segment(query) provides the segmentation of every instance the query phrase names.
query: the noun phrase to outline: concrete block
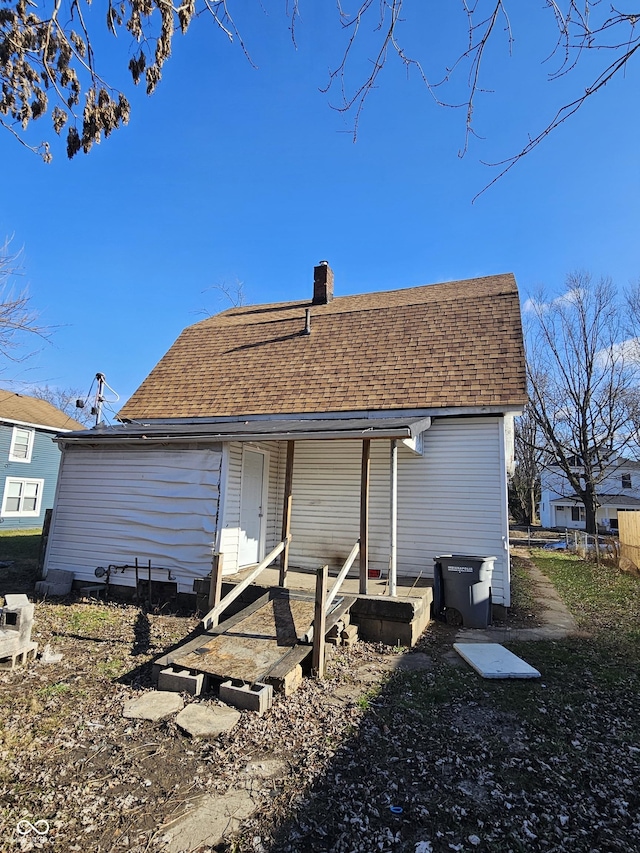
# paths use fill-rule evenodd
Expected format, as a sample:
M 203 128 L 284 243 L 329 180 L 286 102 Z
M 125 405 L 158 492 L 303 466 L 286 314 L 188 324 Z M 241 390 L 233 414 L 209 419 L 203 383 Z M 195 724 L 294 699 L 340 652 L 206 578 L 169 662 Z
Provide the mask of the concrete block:
M 0 670 L 13 670 L 16 665 L 24 665 L 29 660 L 35 660 L 38 646 L 37 642 L 30 642 L 24 645 L 15 648 L 7 654 L 0 652 Z
M 12 609 L 18 607 L 22 607 L 31 604 L 26 594 L 6 594 L 4 603 L 6 608 Z
M 342 631 L 345 629 L 345 625 L 343 621 L 339 620 L 335 625 L 333 625 L 326 635 L 326 640 L 330 642 L 336 639 L 339 639 Z M 334 645 L 337 643 L 333 643 Z
M 61 570 L 55 570 L 51 569 L 48 573 L 45 579 L 35 584 L 35 592 L 42 595 L 57 596 L 63 597 L 70 594 L 75 574 L 71 571 Z
M 234 707 L 254 711 L 261 715 L 273 705 L 273 688 L 271 684 L 264 684 L 257 682 L 252 685 L 245 684 L 229 680 L 220 684 L 220 690 L 219 694 L 220 700 Z
M 358 628 L 355 624 L 351 624 L 343 629 L 340 634 L 341 639 L 344 641 L 353 641 L 358 639 Z
M 292 695 L 302 684 L 303 674 L 301 665 L 297 664 L 287 673 L 283 676 L 273 677 L 267 677 L 267 681 L 276 691 L 281 692 L 286 696 Z
M 204 681 L 204 673 L 191 674 L 189 670 L 184 669 L 180 670 L 174 670 L 171 666 L 160 671 L 157 682 L 157 688 L 162 691 L 181 692 L 186 692 L 195 696 L 202 694 Z
M 31 634 L 35 607 L 23 596 L 8 595 L 7 599 L 12 602 L 18 598 L 25 599 L 27 603 L 13 603 L 0 609 L 0 657 L 7 657 L 21 648 L 29 646 L 31 642 Z

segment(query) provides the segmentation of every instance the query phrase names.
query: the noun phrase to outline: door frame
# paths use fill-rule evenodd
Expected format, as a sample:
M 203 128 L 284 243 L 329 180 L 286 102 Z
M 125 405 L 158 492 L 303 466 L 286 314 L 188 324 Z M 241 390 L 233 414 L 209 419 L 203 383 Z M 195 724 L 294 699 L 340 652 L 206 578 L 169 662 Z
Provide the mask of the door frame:
M 247 451 L 262 455 L 263 459 L 263 476 L 261 501 L 262 509 L 258 546 L 258 563 L 263 559 L 266 553 L 266 536 L 268 505 L 269 479 L 269 451 L 256 446 L 242 443 L 242 460 L 240 476 L 240 490 L 239 523 L 242 517 L 242 510 L 243 490 L 245 466 L 245 455 Z M 240 552 L 238 549 L 238 566 L 240 569 Z

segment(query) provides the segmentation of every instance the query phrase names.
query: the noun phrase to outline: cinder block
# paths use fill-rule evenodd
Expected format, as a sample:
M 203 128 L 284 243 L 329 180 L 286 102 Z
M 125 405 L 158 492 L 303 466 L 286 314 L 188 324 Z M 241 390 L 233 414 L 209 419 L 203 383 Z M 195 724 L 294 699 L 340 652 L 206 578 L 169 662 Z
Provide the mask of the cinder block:
M 228 680 L 220 685 L 219 697 L 223 702 L 237 708 L 254 711 L 261 715 L 273 705 L 273 685 L 257 682 L 252 685 L 245 684 Z
M 196 696 L 202 693 L 204 681 L 204 673 L 193 674 L 186 670 L 177 670 L 169 667 L 160 671 L 158 678 L 157 687 L 158 691 L 183 692 L 187 692 L 192 695 Z
M 358 625 L 347 625 L 347 627 L 342 629 L 340 633 L 340 638 L 343 640 L 358 640 Z
M 326 640 L 330 642 L 340 638 L 340 633 L 346 628 L 344 623 L 341 619 L 332 627 L 326 635 Z
M 276 691 L 284 693 L 285 697 L 293 694 L 302 684 L 303 674 L 302 668 L 300 664 L 296 664 L 292 669 L 283 676 L 270 676 L 267 678 L 268 682 Z
M 26 646 L 31 642 L 31 635 L 35 606 L 27 601 L 25 603 L 13 604 L 0 608 L 0 648 L 7 648 L 11 646 L 19 647 Z M 18 596 L 7 596 L 11 600 Z M 7 650 L 4 654 L 10 654 Z
M 37 642 L 31 642 L 5 655 L 0 654 L 0 670 L 13 670 L 16 665 L 23 665 L 29 660 L 34 660 L 36 656 L 38 646 Z
M 51 569 L 48 573 L 45 579 L 35 584 L 35 592 L 42 595 L 58 596 L 62 597 L 68 595 L 71 591 L 74 578 L 74 572 L 65 570 L 55 570 Z

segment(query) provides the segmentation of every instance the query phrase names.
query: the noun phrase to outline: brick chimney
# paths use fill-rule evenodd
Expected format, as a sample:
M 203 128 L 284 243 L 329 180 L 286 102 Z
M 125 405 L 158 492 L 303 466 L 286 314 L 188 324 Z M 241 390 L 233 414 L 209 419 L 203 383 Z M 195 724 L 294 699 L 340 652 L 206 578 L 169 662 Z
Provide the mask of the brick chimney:
M 334 275 L 327 261 L 321 261 L 318 265 L 314 267 L 314 281 L 313 304 L 326 304 L 333 300 L 333 295 Z

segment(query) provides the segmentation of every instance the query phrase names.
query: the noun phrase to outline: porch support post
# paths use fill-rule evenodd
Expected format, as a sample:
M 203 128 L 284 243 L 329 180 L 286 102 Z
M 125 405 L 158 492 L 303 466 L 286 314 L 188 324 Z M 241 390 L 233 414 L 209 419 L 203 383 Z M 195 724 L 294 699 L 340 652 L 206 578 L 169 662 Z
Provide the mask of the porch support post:
M 324 679 L 325 643 L 326 621 L 325 601 L 327 595 L 328 577 L 328 564 L 316 571 L 316 586 L 313 631 L 312 666 L 312 671 L 318 679 Z
M 287 442 L 287 450 L 283 515 L 281 540 L 286 542 L 280 561 L 279 582 L 279 587 L 286 587 L 289 557 L 290 541 L 290 533 L 292 502 L 292 493 L 293 471 L 295 442 L 292 439 Z
M 398 501 L 397 478 L 397 457 L 398 453 L 397 440 L 393 439 L 391 443 L 390 468 L 390 553 L 389 576 L 389 595 L 394 598 L 397 593 L 397 507 Z
M 217 607 L 221 600 L 222 594 L 223 560 L 223 553 L 214 553 L 212 556 L 212 564 L 211 577 L 208 601 L 209 610 Z M 213 624 L 217 626 L 217 617 Z
M 361 481 L 360 512 L 360 550 L 359 555 L 360 559 L 359 586 L 359 594 L 366 595 L 368 580 L 368 545 L 369 523 L 369 495 L 370 473 L 370 439 L 363 439 L 362 446 Z

